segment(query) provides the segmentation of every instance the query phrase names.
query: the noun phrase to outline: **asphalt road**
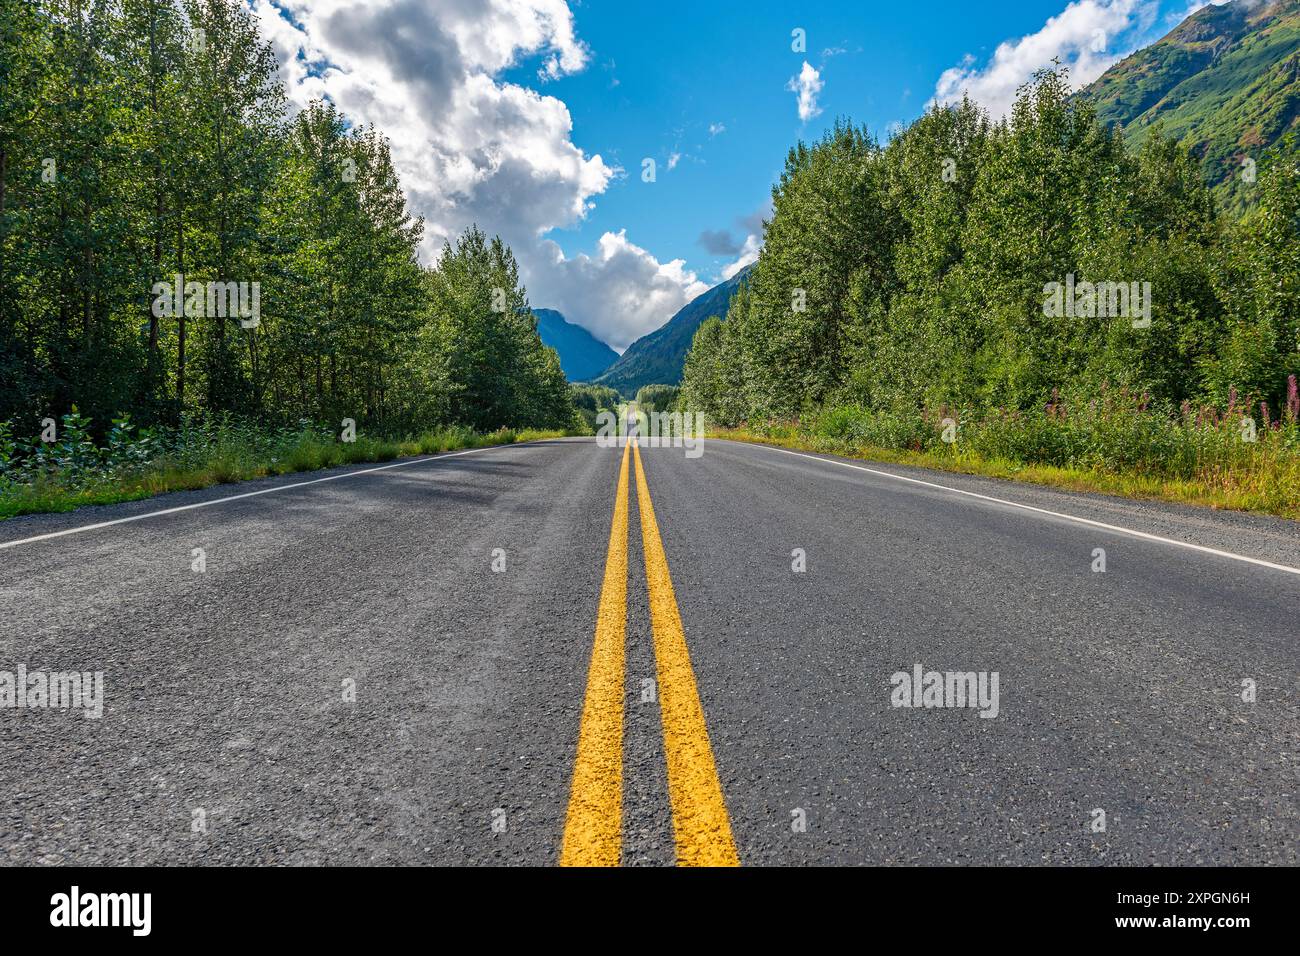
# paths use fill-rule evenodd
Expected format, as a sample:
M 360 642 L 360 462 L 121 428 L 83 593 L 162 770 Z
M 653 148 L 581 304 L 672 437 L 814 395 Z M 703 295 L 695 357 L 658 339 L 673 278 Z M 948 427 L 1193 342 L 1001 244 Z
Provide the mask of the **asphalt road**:
M 674 448 L 616 449 L 575 438 L 365 468 L 283 478 L 0 524 L 0 672 L 103 671 L 102 718 L 55 708 L 0 708 L 0 863 L 535 864 L 617 862 L 1121 864 L 1296 863 L 1300 836 L 1300 528 L 1288 522 L 1083 495 L 714 441 L 695 459 Z M 997 676 L 996 706 L 894 706 L 917 668 Z

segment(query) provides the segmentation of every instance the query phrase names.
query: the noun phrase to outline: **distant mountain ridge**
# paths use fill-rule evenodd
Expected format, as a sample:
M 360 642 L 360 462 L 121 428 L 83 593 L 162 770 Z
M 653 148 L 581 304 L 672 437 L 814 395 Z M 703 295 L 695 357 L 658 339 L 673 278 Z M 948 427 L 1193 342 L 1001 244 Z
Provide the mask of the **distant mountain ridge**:
M 1241 174 L 1248 158 L 1258 161 L 1262 153 L 1300 123 L 1300 0 L 1235 0 L 1222 6 L 1208 5 L 1190 16 L 1162 39 L 1117 63 L 1079 94 L 1095 103 L 1101 121 L 1122 125 L 1127 141 L 1137 146 L 1158 122 L 1164 133 L 1190 147 L 1201 157 L 1206 178 L 1229 207 L 1242 207 L 1251 196 Z
M 696 331 L 707 318 L 714 316 L 725 317 L 731 297 L 739 285 L 747 280 L 753 268 L 751 264 L 726 281 L 699 295 L 680 310 L 662 326 L 633 342 L 618 360 L 596 379 L 594 383 L 612 387 L 626 397 L 632 397 L 641 386 L 649 384 L 677 384 L 681 380 L 685 358 L 690 349 Z
M 570 322 L 557 310 L 535 308 L 531 310 L 538 319 L 538 331 L 543 343 L 559 353 L 562 371 L 570 382 L 585 381 L 599 375 L 613 364 L 620 357 L 611 347 L 577 324 Z

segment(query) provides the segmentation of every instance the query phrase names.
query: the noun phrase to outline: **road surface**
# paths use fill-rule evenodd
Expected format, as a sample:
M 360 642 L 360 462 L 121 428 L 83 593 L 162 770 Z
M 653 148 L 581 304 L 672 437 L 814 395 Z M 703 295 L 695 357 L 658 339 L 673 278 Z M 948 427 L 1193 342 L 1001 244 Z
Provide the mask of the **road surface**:
M 1300 833 L 1300 532 L 1294 524 L 712 441 L 694 459 L 679 448 L 607 448 L 574 438 L 297 476 L 0 523 L 0 672 L 103 672 L 102 717 L 52 707 L 0 708 L 0 863 L 13 864 L 729 864 L 1296 864 Z M 933 672 L 975 675 L 988 694 L 961 702 L 943 677 L 928 706 L 896 706 Z

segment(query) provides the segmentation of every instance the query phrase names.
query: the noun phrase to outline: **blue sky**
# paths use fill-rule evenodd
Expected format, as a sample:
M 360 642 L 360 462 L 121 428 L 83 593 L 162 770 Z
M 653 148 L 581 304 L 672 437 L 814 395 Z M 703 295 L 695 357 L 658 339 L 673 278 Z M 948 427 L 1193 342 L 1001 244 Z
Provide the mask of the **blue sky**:
M 753 258 L 762 237 L 758 222 L 791 144 L 818 137 L 840 115 L 865 124 L 883 140 L 893 124 L 910 123 L 932 99 L 949 100 L 966 91 L 997 115 L 1008 107 L 1017 85 L 1056 55 L 1086 83 L 1122 56 L 1164 34 L 1198 5 L 1194 0 L 1023 0 L 983 5 L 944 0 L 910 4 L 869 2 L 830 3 L 583 0 L 249 0 L 278 54 L 294 108 L 319 95 L 331 98 L 356 122 L 372 123 L 389 136 L 411 207 L 426 218 L 425 260 L 472 222 L 506 239 L 515 251 L 533 305 L 556 308 L 619 350 L 668 319 L 682 305 Z M 657 163 L 654 183 L 641 180 L 644 159 Z M 804 30 L 805 51 L 792 50 L 794 29 Z M 803 77 L 803 116 L 792 80 Z
M 1023 0 L 978 6 L 968 2 L 799 4 L 768 2 L 738 5 L 695 1 L 657 3 L 651 15 L 627 3 L 589 2 L 573 6 L 577 31 L 595 55 L 590 69 L 546 86 L 545 91 L 564 100 L 573 116 L 575 144 L 623 167 L 628 172 L 605 192 L 583 222 L 552 237 L 570 254 L 589 246 L 608 230 L 634 229 L 636 242 L 664 258 L 681 258 L 706 281 L 715 281 L 732 256 L 713 254 L 698 239 L 705 232 L 729 232 L 735 240 L 746 238 L 741 220 L 763 210 L 789 147 L 799 139 L 815 139 L 840 115 L 865 124 L 884 141 L 892 124 L 906 124 L 923 112 L 942 73 L 969 55 L 986 62 L 1003 40 L 1034 33 L 1066 6 L 1059 0 Z M 795 94 L 786 87 L 806 60 L 821 73 L 820 114 L 803 123 L 797 115 Z M 643 183 L 639 173 L 645 156 L 659 164 L 655 183 Z M 791 30 L 805 29 L 807 53 L 792 52 Z M 529 82 L 531 63 L 507 74 L 514 81 Z M 681 156 L 673 170 L 665 168 L 673 153 Z
M 756 3 L 737 14 L 733 3 L 667 2 L 649 16 L 624 3 L 590 2 L 574 8 L 579 35 L 593 48 L 594 67 L 550 85 L 546 91 L 563 99 L 574 117 L 574 142 L 589 153 L 598 153 L 628 170 L 601 197 L 583 223 L 554 237 L 569 252 L 591 245 L 604 231 L 634 226 L 635 240 L 665 258 L 681 257 L 706 280 L 714 280 L 729 257 L 711 254 L 697 241 L 703 232 L 724 230 L 745 239 L 737 220 L 763 210 L 788 150 L 798 139 L 816 138 L 840 114 L 865 123 L 883 139 L 890 123 L 907 123 L 923 111 L 941 73 L 968 54 L 987 56 L 1005 37 L 1032 32 L 1063 7 L 1059 0 L 1017 0 L 972 17 L 971 4 L 942 0 L 905 8 L 893 3 L 812 4 Z M 801 123 L 789 83 L 806 60 L 821 72 L 820 115 Z M 659 168 L 656 183 L 641 182 L 642 158 L 655 157 Z M 806 30 L 807 53 L 792 52 L 792 29 Z M 524 65 L 511 78 L 526 82 L 532 71 Z M 665 168 L 674 152 L 682 156 L 673 170 Z

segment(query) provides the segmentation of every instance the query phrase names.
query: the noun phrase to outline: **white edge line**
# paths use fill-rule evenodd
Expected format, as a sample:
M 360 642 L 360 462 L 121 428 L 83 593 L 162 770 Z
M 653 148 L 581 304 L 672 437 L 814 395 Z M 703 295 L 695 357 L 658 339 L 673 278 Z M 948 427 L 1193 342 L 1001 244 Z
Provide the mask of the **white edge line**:
M 760 447 L 786 454 L 866 472 L 874 475 L 945 491 L 1110 531 L 1146 540 L 1196 551 L 1300 576 L 1300 568 L 1279 564 L 1226 551 L 1139 531 L 995 497 L 845 462 L 756 442 L 735 442 L 741 444 Z
M 122 524 L 277 492 L 290 490 L 320 483 L 402 467 L 499 449 L 528 446 L 534 441 L 489 446 L 409 459 L 389 464 L 308 480 L 140 514 L 0 543 L 0 550 L 22 545 Z

